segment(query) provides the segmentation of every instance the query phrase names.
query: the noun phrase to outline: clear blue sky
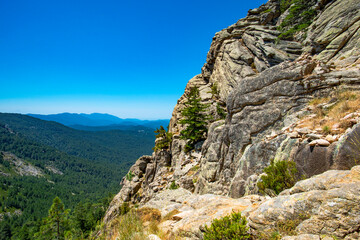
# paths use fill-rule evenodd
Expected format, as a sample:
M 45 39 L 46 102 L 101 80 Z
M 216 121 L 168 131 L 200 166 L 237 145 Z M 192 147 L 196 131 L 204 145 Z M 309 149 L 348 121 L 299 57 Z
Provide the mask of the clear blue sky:
M 188 80 L 201 72 L 201 68 L 205 62 L 212 38 L 216 32 L 234 23 L 239 19 L 246 16 L 248 9 L 260 6 L 265 0 L 242 1 L 218 0 L 147 1 L 93 0 L 0 0 L 0 112 L 35 113 L 47 114 L 64 112 L 85 113 L 99 112 L 112 114 L 124 118 L 128 117 L 146 119 L 170 118 L 172 110 L 183 91 Z

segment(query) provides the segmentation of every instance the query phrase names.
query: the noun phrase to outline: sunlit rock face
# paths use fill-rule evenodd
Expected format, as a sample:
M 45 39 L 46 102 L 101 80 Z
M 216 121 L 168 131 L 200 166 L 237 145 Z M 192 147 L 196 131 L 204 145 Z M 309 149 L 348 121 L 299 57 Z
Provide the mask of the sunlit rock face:
M 351 89 L 358 89 L 360 81 L 359 62 L 360 38 L 358 37 L 360 20 L 359 1 L 313 1 L 313 7 L 319 10 L 319 14 L 306 33 L 306 39 L 297 37 L 292 41 L 276 40 L 279 33 L 276 29 L 286 17 L 279 16 L 279 6 L 276 1 L 269 1 L 267 4 L 249 12 L 247 18 L 240 20 L 235 24 L 215 35 L 208 57 L 208 61 L 203 68 L 203 75 L 211 82 L 216 82 L 220 88 L 220 97 L 226 101 L 228 115 L 224 125 L 215 124 L 210 128 L 208 139 L 203 146 L 202 152 L 200 177 L 196 189 L 196 193 L 216 193 L 236 197 L 257 192 L 255 184 L 264 167 L 274 158 L 280 147 L 284 146 L 296 123 L 306 112 L 306 107 L 310 99 L 320 96 L 326 96 L 334 92 L 336 88 Z M 347 155 L 337 151 L 342 143 L 337 142 L 328 147 L 316 148 L 314 154 L 307 142 L 294 140 L 291 146 L 287 146 L 287 157 L 297 162 L 304 174 L 308 176 L 321 173 L 329 169 L 349 169 L 352 165 L 350 159 L 341 161 L 339 155 Z
M 215 34 L 207 56 L 207 60 L 200 74 L 191 79 L 186 86 L 184 93 L 175 106 L 168 130 L 173 134 L 170 148 L 139 159 L 130 170 L 135 175 L 131 180 L 124 178 L 121 192 L 114 199 L 105 218 L 106 223 L 116 217 L 119 206 L 125 201 L 142 205 L 155 199 L 170 187 L 173 182 L 182 189 L 186 189 L 186 196 L 190 199 L 203 199 L 198 195 L 208 194 L 208 200 L 220 195 L 233 198 L 240 198 L 244 196 L 258 194 L 257 183 L 265 167 L 269 165 L 271 160 L 290 160 L 295 161 L 301 175 L 308 177 L 323 173 L 331 169 L 348 170 L 359 163 L 357 158 L 360 147 L 360 127 L 359 123 L 360 109 L 355 110 L 345 121 L 349 124 L 344 128 L 333 126 L 333 134 L 325 133 L 316 126 L 304 126 L 305 122 L 311 122 L 317 109 L 325 111 L 339 101 L 337 94 L 343 90 L 360 91 L 360 0 L 318 0 L 307 1 L 308 10 L 316 13 L 310 26 L 294 34 L 292 38 L 285 40 L 280 40 L 279 35 L 293 26 L 288 26 L 282 31 L 278 31 L 291 14 L 291 7 L 283 11 L 278 0 L 271 0 L 258 8 L 249 11 L 247 16 L 229 27 Z M 188 153 L 184 152 L 185 140 L 180 138 L 180 132 L 187 127 L 179 123 L 189 93 L 192 87 L 198 87 L 202 102 L 208 106 L 207 114 L 214 117 L 208 121 L 208 133 L 205 141 L 198 144 L 195 150 Z M 306 221 L 297 228 L 304 238 L 315 239 L 321 234 L 319 222 L 327 203 L 332 204 L 332 196 L 343 197 L 340 190 L 332 188 L 317 196 L 325 201 L 315 200 L 316 204 L 308 205 L 317 209 L 316 218 Z M 286 195 L 280 196 L 277 201 L 285 201 L 290 204 L 301 194 L 310 199 L 316 196 L 315 190 L 307 190 L 302 193 L 291 191 Z M 352 227 L 334 227 L 335 234 L 341 238 L 356 239 L 359 230 L 351 232 Z M 249 215 L 253 229 L 259 228 L 269 221 L 265 209 L 263 215 Z M 330 97 L 327 102 L 313 108 L 308 105 L 310 100 L 322 97 Z M 218 108 L 226 111 L 226 119 L 221 119 Z M 302 23 L 300 18 L 294 20 L 293 25 Z M 352 218 L 349 222 L 356 223 L 356 218 Z M 329 227 L 332 223 L 328 222 L 323 225 Z M 350 191 L 351 186 L 343 190 Z M 285 239 L 303 239 L 290 237 Z M 358 199 L 354 198 L 355 203 L 359 203 Z

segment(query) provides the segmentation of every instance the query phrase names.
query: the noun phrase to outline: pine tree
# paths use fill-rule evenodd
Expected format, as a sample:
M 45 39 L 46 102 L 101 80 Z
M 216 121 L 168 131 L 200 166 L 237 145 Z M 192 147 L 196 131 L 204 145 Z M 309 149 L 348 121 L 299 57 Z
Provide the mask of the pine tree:
M 186 124 L 186 129 L 181 131 L 181 139 L 186 139 L 187 143 L 185 147 L 185 153 L 193 149 L 196 143 L 200 141 L 205 139 L 207 131 L 207 121 L 209 117 L 205 112 L 208 106 L 205 104 L 201 103 L 201 99 L 199 95 L 199 91 L 197 87 L 193 87 L 190 91 L 187 102 L 185 103 L 185 107 L 181 113 L 183 119 L 179 121 L 181 125 L 182 124 Z
M 43 224 L 40 228 L 40 231 L 33 236 L 37 239 L 55 239 L 57 240 L 64 239 L 65 235 L 65 232 L 69 229 L 69 225 L 68 220 L 69 210 L 65 210 L 64 205 L 58 197 L 54 197 L 53 203 L 49 211 L 49 213 L 48 217 L 43 219 Z
M 153 132 L 156 133 L 156 143 L 154 148 L 152 149 L 155 151 L 167 149 L 169 148 L 172 140 L 172 133 L 169 132 L 165 130 L 163 126 L 160 126 L 160 128 L 157 128 L 156 131 Z

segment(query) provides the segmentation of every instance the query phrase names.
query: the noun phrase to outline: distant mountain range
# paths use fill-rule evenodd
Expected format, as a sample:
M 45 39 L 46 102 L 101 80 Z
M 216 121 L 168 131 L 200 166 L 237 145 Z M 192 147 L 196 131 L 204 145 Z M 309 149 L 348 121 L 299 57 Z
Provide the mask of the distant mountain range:
M 126 130 L 133 129 L 134 126 L 141 126 L 149 128 L 155 129 L 161 126 L 167 127 L 169 123 L 169 119 L 151 120 L 145 120 L 126 118 L 128 119 L 122 119 L 115 116 L 109 114 L 95 113 L 89 114 L 79 113 L 62 113 L 58 114 L 43 115 L 39 114 L 27 114 L 27 115 L 43 120 L 50 121 L 54 121 L 73 128 L 81 130 L 94 131 L 100 131 L 117 129 L 118 130 Z

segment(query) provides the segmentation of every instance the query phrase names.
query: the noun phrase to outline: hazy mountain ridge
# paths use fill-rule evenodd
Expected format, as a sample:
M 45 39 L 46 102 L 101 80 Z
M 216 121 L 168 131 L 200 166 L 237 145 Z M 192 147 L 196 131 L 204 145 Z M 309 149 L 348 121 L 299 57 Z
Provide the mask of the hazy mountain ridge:
M 118 129 L 127 130 L 131 126 L 142 126 L 151 128 L 155 129 L 162 125 L 166 127 L 169 123 L 169 120 L 165 119 L 153 120 L 143 120 L 130 118 L 124 119 L 119 118 L 115 116 L 109 114 L 95 113 L 89 114 L 79 113 L 62 113 L 58 114 L 51 114 L 47 115 L 35 114 L 27 114 L 27 115 L 44 120 L 57 122 L 67 126 L 73 127 L 77 129 L 81 129 L 85 127 L 82 126 L 95 127 L 107 127 L 107 129 Z M 95 128 L 91 131 L 96 131 Z

